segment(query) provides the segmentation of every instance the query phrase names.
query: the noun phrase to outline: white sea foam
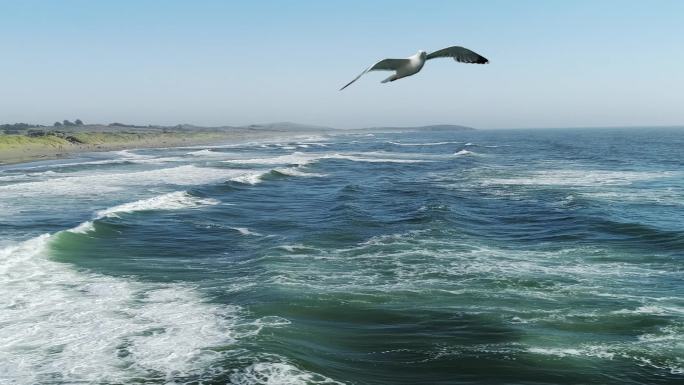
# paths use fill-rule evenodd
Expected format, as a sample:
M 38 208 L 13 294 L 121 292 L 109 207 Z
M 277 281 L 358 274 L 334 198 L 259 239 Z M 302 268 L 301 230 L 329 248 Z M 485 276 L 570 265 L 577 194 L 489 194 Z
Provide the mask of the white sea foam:
M 653 172 L 631 171 L 586 170 L 564 170 L 548 170 L 531 173 L 523 176 L 510 178 L 495 178 L 484 182 L 485 185 L 497 184 L 498 185 L 546 185 L 569 186 L 583 186 L 592 187 L 606 185 L 628 185 L 634 182 L 651 180 L 676 176 L 678 173 L 670 171 Z
M 231 227 L 231 229 L 232 229 L 239 232 L 242 235 L 249 235 L 256 236 L 260 236 L 263 235 L 257 232 L 254 232 L 245 227 Z
M 528 349 L 528 352 L 543 355 L 550 355 L 563 358 L 563 357 L 580 356 L 594 357 L 612 360 L 615 356 L 615 353 L 610 351 L 606 346 L 585 346 L 580 348 L 552 348 L 532 347 Z
M 286 168 L 283 167 L 279 168 L 274 168 L 274 171 L 284 175 L 302 177 L 325 177 L 327 174 L 305 172 L 301 171 L 299 167 L 288 167 Z
M 262 362 L 253 364 L 239 372 L 233 374 L 230 378 L 232 383 L 238 385 L 310 385 L 314 384 L 323 385 L 343 385 L 343 383 L 334 380 L 328 377 L 315 373 L 303 370 L 287 362 Z
M 138 154 L 133 152 L 131 152 L 135 150 L 119 150 L 121 151 L 117 151 L 111 152 L 114 154 L 118 156 L 123 158 L 134 159 L 148 159 L 154 157 L 150 155 L 148 155 Z
M 660 333 L 651 334 L 640 336 L 637 341 L 608 343 L 599 345 L 587 344 L 582 344 L 572 347 L 541 347 L 535 346 L 527 348 L 527 352 L 536 354 L 561 358 L 575 358 L 592 357 L 611 360 L 615 358 L 619 358 L 636 361 L 640 365 L 646 365 L 654 368 L 666 370 L 673 374 L 684 374 L 684 360 L 680 359 L 682 332 L 671 326 L 662 328 Z
M 38 173 L 34 173 L 32 174 L 14 174 L 10 175 L 0 176 L 0 182 L 12 182 L 26 180 L 30 178 L 32 176 L 34 176 Z
M 314 142 L 299 142 L 298 145 L 303 146 L 309 147 L 313 146 L 320 147 L 328 147 L 328 143 Z
M 404 154 L 378 153 L 311 153 L 295 152 L 291 154 L 272 157 L 244 159 L 235 159 L 223 161 L 227 163 L 248 164 L 271 165 L 276 165 L 289 164 L 301 166 L 309 164 L 322 159 L 340 159 L 361 162 L 390 163 L 411 163 L 426 162 L 430 160 L 422 159 L 406 159 Z
M 95 215 L 93 220 L 109 217 L 117 217 L 122 213 L 129 213 L 141 211 L 156 210 L 174 210 L 201 207 L 202 206 L 219 204 L 221 202 L 215 199 L 195 197 L 184 191 L 179 191 L 165 194 L 112 207 L 104 210 L 98 211 Z M 94 226 L 92 221 L 87 221 L 68 231 L 76 233 L 86 233 L 93 230 Z
M 47 234 L 0 250 L 0 286 L 4 289 L 0 301 L 0 371 L 2 378 L 16 384 L 52 383 L 55 379 L 65 383 L 127 383 L 143 379 L 166 382 L 202 374 L 222 353 L 211 348 L 227 346 L 239 338 L 256 333 L 269 323 L 246 328 L 240 327 L 239 308 L 209 304 L 193 287 L 177 284 L 147 284 L 131 280 L 75 271 L 65 264 L 54 262 L 46 258 L 52 236 Z
M 471 151 L 463 149 L 453 154 L 453 155 L 458 156 L 464 156 L 475 155 L 475 153 Z
M 6 196 L 47 195 L 82 195 L 89 196 L 108 193 L 126 189 L 133 186 L 149 186 L 169 184 L 174 185 L 197 185 L 228 180 L 234 177 L 244 174 L 244 170 L 221 169 L 217 168 L 199 167 L 191 165 L 184 165 L 179 167 L 163 168 L 146 171 L 119 173 L 98 174 L 58 177 L 45 180 L 11 184 L 0 186 L 0 194 Z
M 137 211 L 152 210 L 172 210 L 198 207 L 208 205 L 215 205 L 221 202 L 211 198 L 202 198 L 191 195 L 184 191 L 178 191 L 146 199 L 124 204 L 100 211 L 96 214 L 100 217 L 111 216 L 115 216 L 120 213 L 128 213 Z
M 386 143 L 388 143 L 400 146 L 435 146 L 451 144 L 459 144 L 464 142 L 452 141 L 435 142 L 421 143 L 403 143 L 399 142 L 389 141 Z
M 415 163 L 430 162 L 430 160 L 420 159 L 393 158 L 385 157 L 383 158 L 374 156 L 374 154 L 364 153 L 357 153 L 355 154 L 332 154 L 325 157 L 327 159 L 340 159 L 358 162 L 379 163 Z
M 228 155 L 225 153 L 214 151 L 210 149 L 201 149 L 203 150 L 192 151 L 185 154 L 197 157 L 220 157 Z
M 292 245 L 283 245 L 277 246 L 277 248 L 285 250 L 289 252 L 293 252 L 311 250 L 315 250 L 317 249 L 301 244 L 294 244 Z
M 236 182 L 246 184 L 254 185 L 259 183 L 262 181 L 262 177 L 270 172 L 270 170 L 260 170 L 256 171 L 244 172 L 234 177 L 230 178 L 230 180 Z
M 289 164 L 304 165 L 321 158 L 320 154 L 305 153 L 299 152 L 295 152 L 291 154 L 272 157 L 268 157 L 245 159 L 234 159 L 223 161 L 226 163 L 249 164 L 260 164 L 264 165 L 283 164 Z
M 595 191 L 583 192 L 582 195 L 592 198 L 607 201 L 626 202 L 650 203 L 675 206 L 684 206 L 684 190 L 673 188 L 655 188 L 651 187 L 647 189 L 630 189 L 626 191 Z
M 611 312 L 614 314 L 623 314 L 627 315 L 638 314 L 661 315 L 684 315 L 684 308 L 681 308 L 673 306 L 644 305 L 633 309 L 623 309 Z

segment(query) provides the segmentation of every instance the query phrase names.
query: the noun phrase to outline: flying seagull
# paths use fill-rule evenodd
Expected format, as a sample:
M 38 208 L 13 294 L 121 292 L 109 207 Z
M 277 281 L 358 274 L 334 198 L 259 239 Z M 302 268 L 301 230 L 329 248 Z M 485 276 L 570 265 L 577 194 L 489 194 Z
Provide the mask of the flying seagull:
M 468 63 L 485 64 L 489 62 L 486 58 L 468 49 L 458 46 L 451 46 L 428 54 L 424 51 L 420 50 L 414 55 L 405 59 L 394 59 L 390 58 L 382 60 L 365 70 L 355 78 L 340 89 L 340 91 L 344 89 L 353 83 L 366 73 L 372 71 L 384 70 L 387 71 L 395 71 L 395 73 L 381 82 L 384 83 L 394 81 L 418 73 L 422 68 L 427 60 L 437 58 L 452 57 L 456 62 Z

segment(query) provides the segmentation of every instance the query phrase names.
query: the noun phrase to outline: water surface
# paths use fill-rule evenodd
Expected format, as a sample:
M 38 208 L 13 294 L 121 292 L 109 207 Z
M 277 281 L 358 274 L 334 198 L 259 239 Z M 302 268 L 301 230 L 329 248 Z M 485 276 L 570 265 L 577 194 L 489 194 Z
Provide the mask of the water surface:
M 684 130 L 671 129 L 590 129 L 584 130 L 534 130 L 328 135 L 229 145 L 84 154 L 76 158 L 0 167 L 0 380 L 20 384 L 122 383 L 285 384 L 672 384 L 684 381 L 684 157 Z

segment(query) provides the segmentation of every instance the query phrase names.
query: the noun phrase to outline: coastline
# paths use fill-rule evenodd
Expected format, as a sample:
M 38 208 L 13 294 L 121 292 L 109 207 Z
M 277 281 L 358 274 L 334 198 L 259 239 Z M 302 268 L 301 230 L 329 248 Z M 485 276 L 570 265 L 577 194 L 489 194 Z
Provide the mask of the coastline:
M 66 138 L 50 135 L 35 137 L 30 137 L 23 135 L 0 135 L 0 166 L 44 160 L 67 158 L 80 153 L 113 151 L 140 148 L 157 148 L 204 145 L 274 138 L 285 136 L 308 134 L 314 134 L 318 132 L 287 132 L 276 130 L 261 130 L 237 129 L 235 130 L 209 131 L 176 131 L 151 133 L 147 132 L 128 132 L 122 133 L 104 132 L 83 132 Z

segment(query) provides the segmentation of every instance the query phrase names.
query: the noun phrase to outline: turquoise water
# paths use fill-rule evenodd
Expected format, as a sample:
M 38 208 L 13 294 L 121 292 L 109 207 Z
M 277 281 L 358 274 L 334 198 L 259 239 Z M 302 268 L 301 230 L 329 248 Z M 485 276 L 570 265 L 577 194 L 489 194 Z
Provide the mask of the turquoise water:
M 200 384 L 676 384 L 684 379 L 684 129 L 586 129 L 322 135 L 232 145 L 94 153 L 68 159 L 0 167 L 0 383 L 19 384 Z

